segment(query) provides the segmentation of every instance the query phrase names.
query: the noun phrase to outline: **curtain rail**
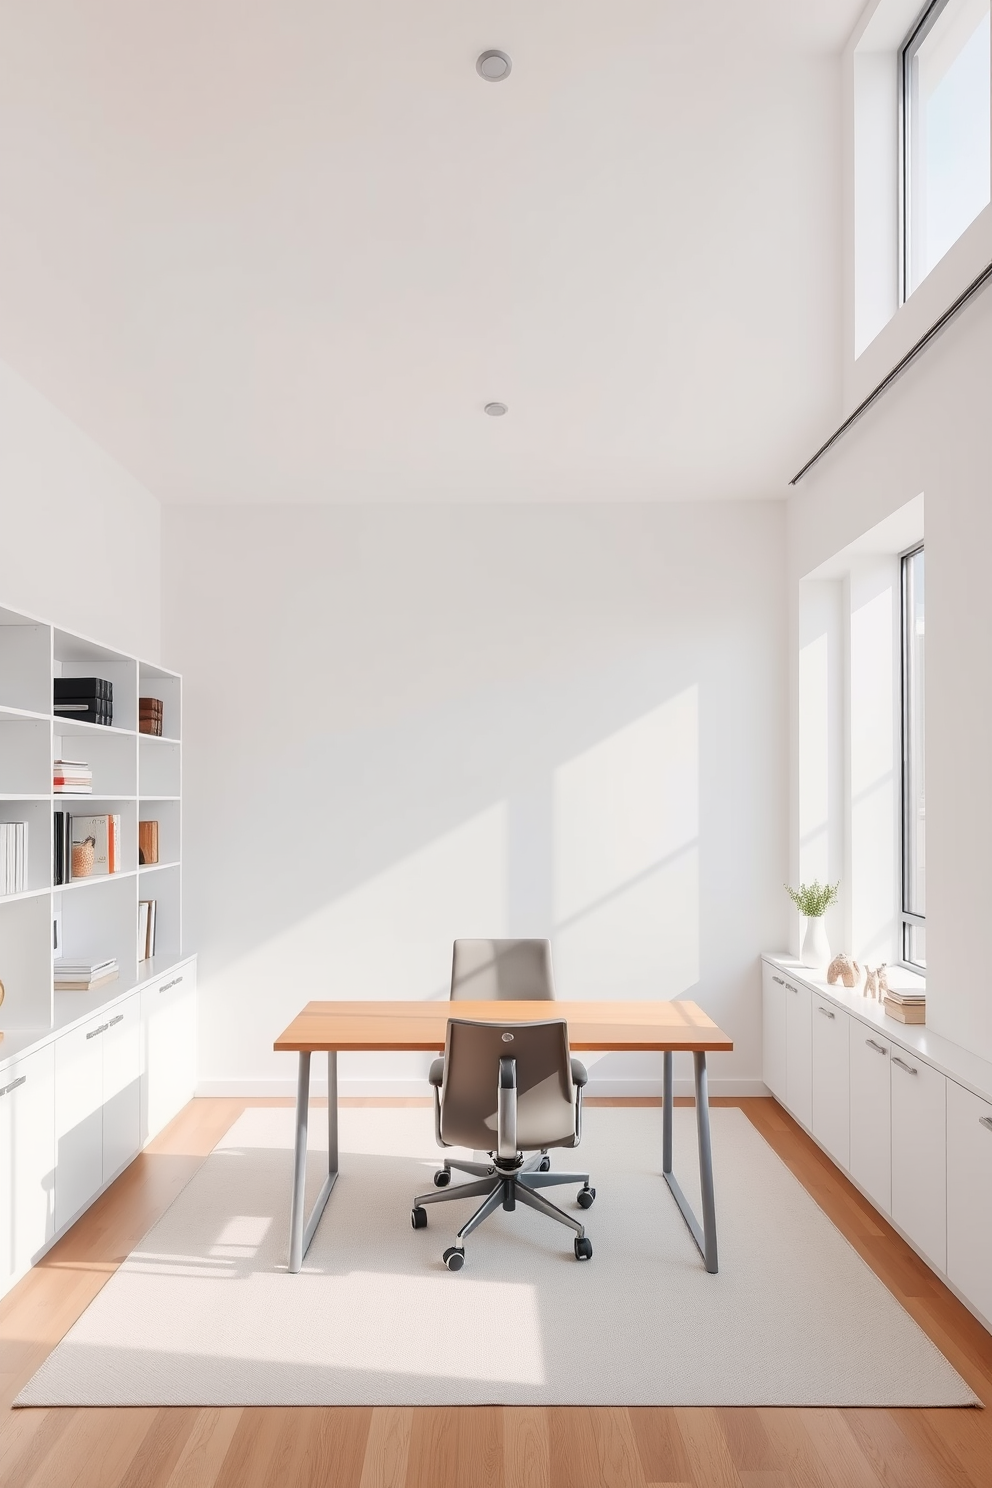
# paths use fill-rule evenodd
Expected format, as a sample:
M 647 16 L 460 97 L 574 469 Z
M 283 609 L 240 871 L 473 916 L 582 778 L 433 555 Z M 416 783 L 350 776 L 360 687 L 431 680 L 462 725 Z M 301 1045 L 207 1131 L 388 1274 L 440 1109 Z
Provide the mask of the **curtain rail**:
M 889 387 L 964 306 L 975 295 L 992 279 L 992 262 L 990 262 L 878 384 L 791 479 L 788 485 L 795 486 L 821 458 L 848 430 Z

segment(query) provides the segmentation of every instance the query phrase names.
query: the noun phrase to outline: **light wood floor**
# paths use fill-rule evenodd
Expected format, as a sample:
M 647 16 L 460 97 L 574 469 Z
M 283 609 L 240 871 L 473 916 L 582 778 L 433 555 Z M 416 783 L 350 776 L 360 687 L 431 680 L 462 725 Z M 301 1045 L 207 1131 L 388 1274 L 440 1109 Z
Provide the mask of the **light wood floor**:
M 0 1486 L 11 1488 L 350 1488 L 698 1488 L 992 1488 L 992 1410 L 458 1408 L 327 1408 L 10 1410 L 12 1399 L 245 1106 L 277 1102 L 203 1098 L 192 1103 L 0 1305 Z M 992 1402 L 992 1339 L 854 1190 L 774 1101 L 757 1099 L 714 1103 L 739 1105 L 834 1221 L 987 1404 Z M 595 1347 L 583 1342 L 579 1323 L 575 1347 Z

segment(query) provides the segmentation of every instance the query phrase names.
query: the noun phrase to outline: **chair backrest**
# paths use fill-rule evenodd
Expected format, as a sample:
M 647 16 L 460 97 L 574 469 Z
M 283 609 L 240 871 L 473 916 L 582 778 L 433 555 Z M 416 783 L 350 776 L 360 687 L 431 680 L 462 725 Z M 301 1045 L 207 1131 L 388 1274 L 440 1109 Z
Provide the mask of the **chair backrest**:
M 513 1058 L 516 1065 L 516 1147 L 528 1152 L 555 1145 L 572 1145 L 576 1132 L 576 1113 L 566 1023 L 563 1019 L 529 1023 L 486 1023 L 453 1018 L 448 1021 L 440 1109 L 440 1129 L 443 1143 L 489 1152 L 497 1149 L 497 1114 L 501 1059 Z
M 452 1000 L 520 1001 L 553 1000 L 555 996 L 550 941 L 545 939 L 510 940 L 460 939 L 454 942 L 450 996 Z

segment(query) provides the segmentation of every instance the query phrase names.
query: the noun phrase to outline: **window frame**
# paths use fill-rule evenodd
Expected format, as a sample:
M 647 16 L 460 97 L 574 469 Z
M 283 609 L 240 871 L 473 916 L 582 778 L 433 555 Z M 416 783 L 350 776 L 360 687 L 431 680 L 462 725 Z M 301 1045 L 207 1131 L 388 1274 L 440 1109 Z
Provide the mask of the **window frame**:
M 900 817 L 900 961 L 903 966 L 925 975 L 927 965 L 909 958 L 913 927 L 926 929 L 926 916 L 909 909 L 911 868 L 909 857 L 909 844 L 913 840 L 909 825 L 909 814 L 912 807 L 909 790 L 910 743 L 912 735 L 910 716 L 910 648 L 912 644 L 915 620 L 909 613 L 909 575 L 911 560 L 926 549 L 924 542 L 920 541 L 900 554 L 900 724 L 901 736 Z
M 902 45 L 899 55 L 899 84 L 898 95 L 899 115 L 898 138 L 899 159 L 898 180 L 900 245 L 899 260 L 899 304 L 905 304 L 910 295 L 912 265 L 911 261 L 912 220 L 911 141 L 912 122 L 911 102 L 911 75 L 914 56 L 950 0 L 931 0 L 921 12 Z

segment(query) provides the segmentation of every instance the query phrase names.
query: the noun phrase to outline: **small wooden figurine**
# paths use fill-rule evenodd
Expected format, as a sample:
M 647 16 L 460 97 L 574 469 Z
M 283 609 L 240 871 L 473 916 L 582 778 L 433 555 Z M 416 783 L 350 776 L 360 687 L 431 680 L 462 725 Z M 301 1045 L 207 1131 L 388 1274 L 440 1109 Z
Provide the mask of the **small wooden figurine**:
M 827 971 L 827 981 L 828 985 L 840 982 L 847 988 L 854 988 L 860 979 L 861 969 L 858 962 L 844 953 L 839 953 L 831 962 Z
M 870 996 L 874 999 L 878 997 L 878 975 L 876 969 L 866 965 L 865 971 L 866 975 L 865 986 L 863 990 L 863 995 Z

